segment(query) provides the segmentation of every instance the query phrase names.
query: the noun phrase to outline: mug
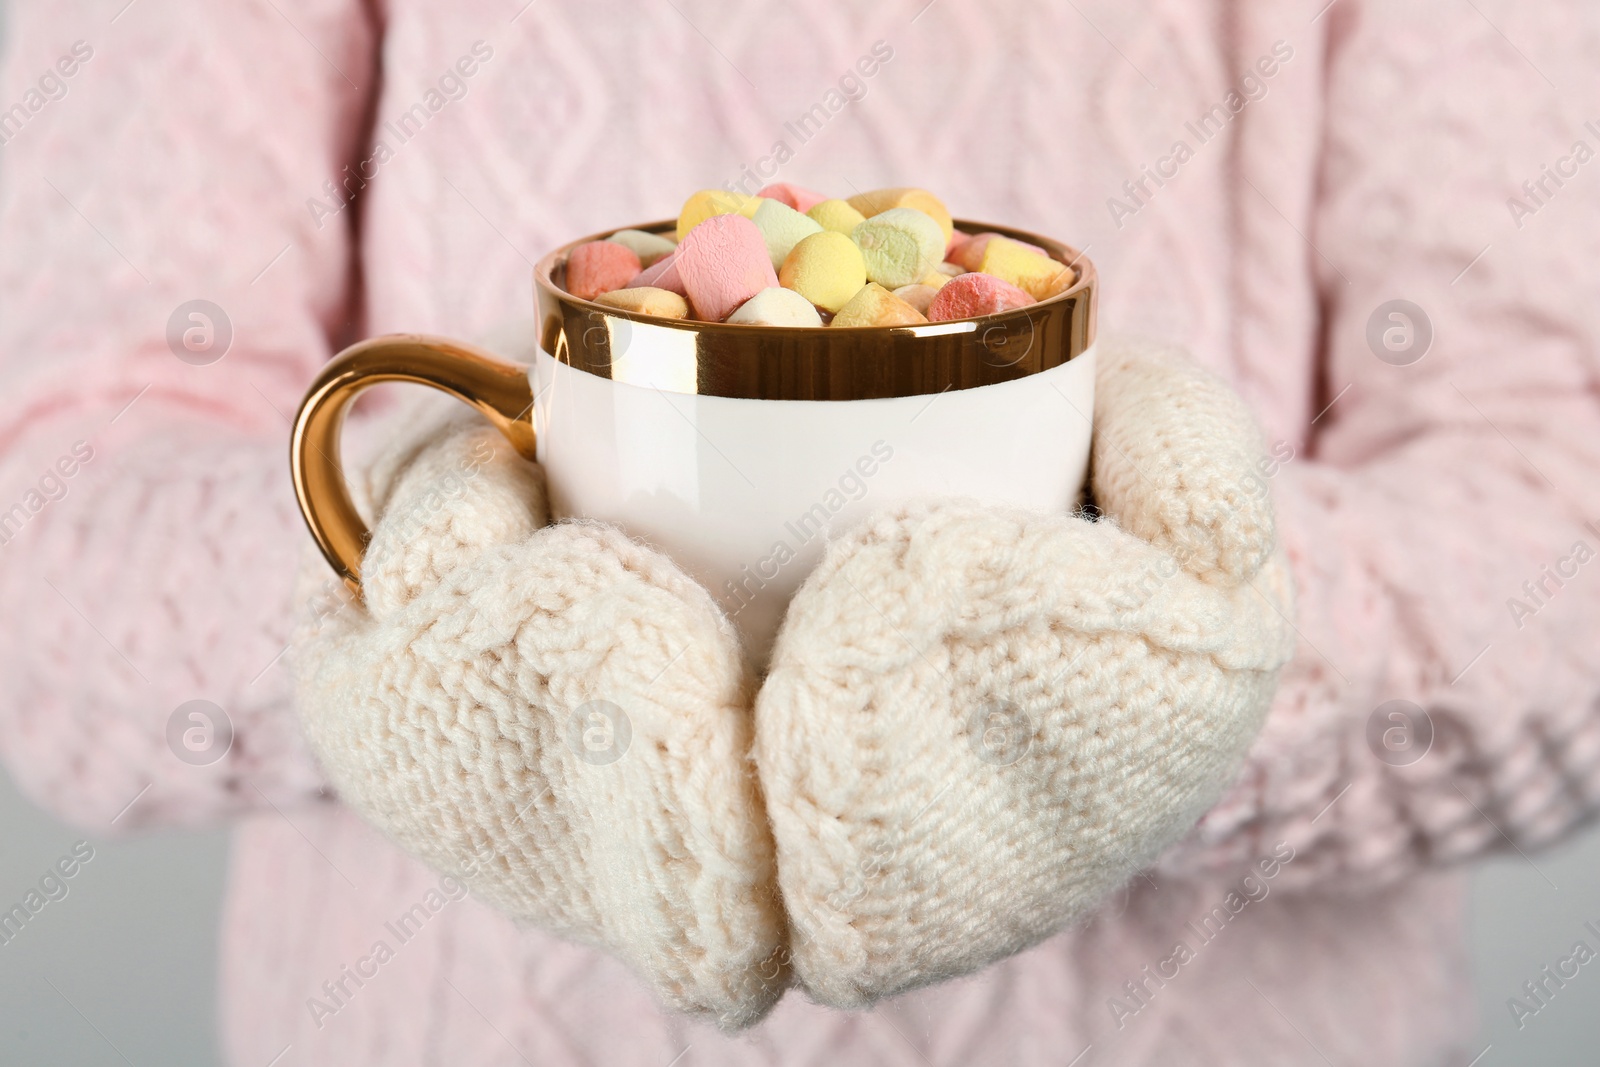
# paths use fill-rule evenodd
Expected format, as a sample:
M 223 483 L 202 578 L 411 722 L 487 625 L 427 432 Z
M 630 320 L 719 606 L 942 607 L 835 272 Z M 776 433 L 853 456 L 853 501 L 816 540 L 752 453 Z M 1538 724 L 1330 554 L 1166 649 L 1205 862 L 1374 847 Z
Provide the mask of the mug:
M 790 598 L 821 557 L 825 544 L 875 509 L 914 499 L 945 496 L 1058 512 L 1075 507 L 1087 472 L 1094 398 L 1096 277 L 1093 265 L 1068 245 L 1005 227 L 957 219 L 956 227 L 969 233 L 994 232 L 1035 245 L 1078 272 L 1073 285 L 1047 300 L 984 318 L 881 328 L 785 328 L 651 318 L 579 299 L 563 289 L 566 257 L 578 240 L 544 257 L 533 270 L 540 342 L 532 367 L 508 363 L 459 341 L 420 335 L 389 335 L 357 343 L 335 357 L 312 384 L 298 413 L 291 444 L 292 475 L 302 514 L 325 557 L 358 598 L 367 529 L 352 504 L 338 460 L 341 422 L 357 393 L 382 381 L 409 381 L 443 390 L 482 412 L 521 455 L 544 466 L 552 519 L 583 518 L 608 522 L 663 551 L 718 600 L 740 634 L 747 657 L 764 669 Z M 670 234 L 676 222 L 668 220 L 632 228 Z

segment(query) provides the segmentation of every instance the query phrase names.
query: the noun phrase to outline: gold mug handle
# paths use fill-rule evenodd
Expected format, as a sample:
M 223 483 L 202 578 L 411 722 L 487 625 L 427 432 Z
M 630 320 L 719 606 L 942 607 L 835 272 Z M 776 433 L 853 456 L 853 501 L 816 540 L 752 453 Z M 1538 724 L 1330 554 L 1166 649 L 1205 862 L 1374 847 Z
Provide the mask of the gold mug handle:
M 530 415 L 533 399 L 527 368 L 500 360 L 473 346 L 446 338 L 417 334 L 393 334 L 365 340 L 347 348 L 331 360 L 312 383 L 297 414 L 291 438 L 291 469 L 294 488 L 302 514 L 318 547 L 358 600 L 362 597 L 360 574 L 362 556 L 370 535 L 351 498 L 339 459 L 341 434 L 348 407 L 359 394 L 375 384 L 395 381 L 425 384 L 453 396 L 481 412 L 525 459 L 534 460 L 536 435 Z

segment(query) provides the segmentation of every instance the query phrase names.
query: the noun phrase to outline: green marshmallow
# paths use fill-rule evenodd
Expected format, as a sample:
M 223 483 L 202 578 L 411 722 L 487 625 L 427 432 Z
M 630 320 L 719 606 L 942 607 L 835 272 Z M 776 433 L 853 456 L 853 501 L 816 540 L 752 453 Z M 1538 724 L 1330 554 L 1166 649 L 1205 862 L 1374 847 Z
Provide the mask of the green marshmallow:
M 922 211 L 909 208 L 892 208 L 866 219 L 855 227 L 850 236 L 862 251 L 869 280 L 891 290 L 919 282 L 942 260 L 946 242 L 940 224 Z

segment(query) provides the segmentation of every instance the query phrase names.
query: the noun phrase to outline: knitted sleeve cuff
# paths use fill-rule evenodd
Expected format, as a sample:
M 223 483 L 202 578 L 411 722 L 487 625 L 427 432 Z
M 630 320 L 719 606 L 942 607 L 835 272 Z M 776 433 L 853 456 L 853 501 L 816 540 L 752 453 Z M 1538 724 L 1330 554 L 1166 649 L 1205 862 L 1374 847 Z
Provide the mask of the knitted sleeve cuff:
M 1463 562 L 1453 587 L 1383 548 L 1387 531 L 1410 529 L 1425 538 L 1435 522 L 1442 538 L 1493 538 L 1492 523 L 1463 528 L 1448 515 L 1376 523 L 1381 507 L 1403 517 L 1407 492 L 1379 493 L 1361 487 L 1362 476 L 1308 464 L 1281 487 L 1282 532 L 1300 591 L 1297 654 L 1284 672 L 1273 708 L 1235 783 L 1195 830 L 1160 860 L 1168 876 L 1239 873 L 1286 840 L 1297 852 L 1282 881 L 1284 885 L 1377 887 L 1430 867 L 1462 862 L 1489 851 L 1546 845 L 1600 810 L 1600 701 L 1582 651 L 1586 627 L 1557 620 L 1539 631 L 1507 621 L 1469 647 L 1451 634 L 1483 613 L 1453 608 L 1456 599 L 1505 611 L 1495 587 L 1516 592 L 1515 571 L 1481 544 L 1482 563 Z M 1563 555 L 1600 552 L 1600 535 L 1575 524 Z M 1578 614 L 1600 610 L 1600 596 L 1575 584 L 1563 609 Z M 1431 595 L 1406 593 L 1406 584 L 1437 582 Z M 1463 649 L 1447 659 L 1444 647 Z

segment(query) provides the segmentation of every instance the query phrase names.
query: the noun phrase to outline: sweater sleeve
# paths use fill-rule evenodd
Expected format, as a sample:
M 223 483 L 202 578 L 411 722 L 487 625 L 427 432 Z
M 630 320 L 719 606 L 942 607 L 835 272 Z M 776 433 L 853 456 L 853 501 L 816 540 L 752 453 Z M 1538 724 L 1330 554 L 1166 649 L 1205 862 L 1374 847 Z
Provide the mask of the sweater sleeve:
M 1238 871 L 1286 840 L 1297 852 L 1283 879 L 1306 886 L 1382 884 L 1426 866 L 1456 863 L 1491 850 L 1531 852 L 1600 811 L 1600 357 L 1600 323 L 1592 297 L 1600 237 L 1600 129 L 1567 103 L 1595 96 L 1584 58 L 1596 46 L 1596 19 L 1568 3 L 1519 10 L 1515 24 L 1489 26 L 1471 5 L 1385 7 L 1348 0 L 1330 10 L 1324 158 L 1310 215 L 1294 223 L 1309 240 L 1324 309 L 1324 392 L 1310 445 L 1275 474 L 1280 531 L 1297 578 L 1299 647 L 1265 727 L 1230 792 L 1160 864 L 1168 873 Z
M 359 0 L 287 0 L 191 5 L 148 0 L 137 5 L 15 4 L 0 96 L 7 111 L 0 134 L 0 522 L 0 753 L 23 791 L 58 814 L 102 835 L 152 823 L 199 824 L 318 793 L 322 779 L 300 744 L 281 661 L 292 623 L 291 587 L 304 531 L 287 478 L 288 423 L 303 388 L 353 321 L 352 211 L 311 211 L 357 149 L 375 74 L 373 19 Z

